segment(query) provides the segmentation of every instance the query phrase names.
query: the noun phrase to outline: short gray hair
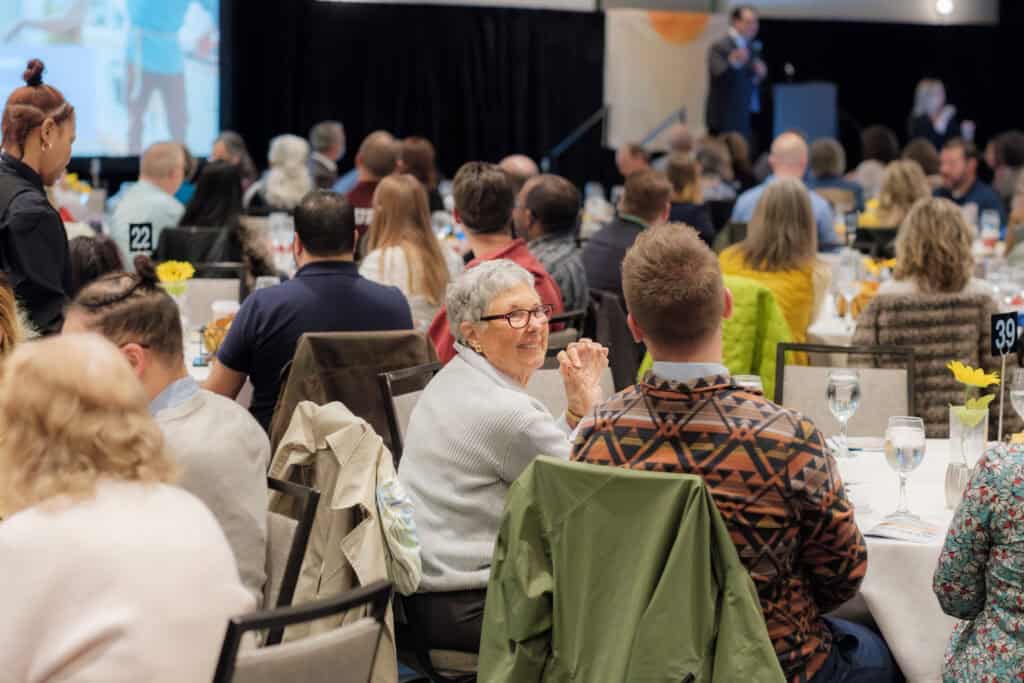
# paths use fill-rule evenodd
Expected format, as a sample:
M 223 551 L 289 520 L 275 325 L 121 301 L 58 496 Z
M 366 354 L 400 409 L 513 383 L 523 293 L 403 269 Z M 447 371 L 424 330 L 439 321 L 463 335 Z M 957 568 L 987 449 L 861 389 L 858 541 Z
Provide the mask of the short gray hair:
M 321 153 L 335 145 L 339 145 L 344 151 L 345 143 L 345 135 L 343 125 L 337 121 L 323 121 L 314 125 L 310 131 L 309 136 L 309 142 L 313 150 Z
M 506 258 L 481 263 L 460 275 L 447 289 L 446 300 L 447 313 L 451 332 L 457 341 L 464 342 L 460 327 L 463 322 L 478 323 L 485 314 L 488 306 L 498 295 L 521 284 L 526 284 L 534 289 L 534 279 L 530 272 L 521 266 Z

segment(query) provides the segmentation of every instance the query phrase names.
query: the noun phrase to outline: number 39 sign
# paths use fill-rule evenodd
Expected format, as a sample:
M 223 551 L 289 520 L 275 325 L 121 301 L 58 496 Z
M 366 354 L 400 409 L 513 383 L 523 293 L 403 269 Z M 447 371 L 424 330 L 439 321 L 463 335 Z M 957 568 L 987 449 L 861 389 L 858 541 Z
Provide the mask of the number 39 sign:
M 1019 335 L 1018 313 L 1003 313 L 994 315 L 991 319 L 991 352 L 994 357 L 1008 354 L 1017 350 Z

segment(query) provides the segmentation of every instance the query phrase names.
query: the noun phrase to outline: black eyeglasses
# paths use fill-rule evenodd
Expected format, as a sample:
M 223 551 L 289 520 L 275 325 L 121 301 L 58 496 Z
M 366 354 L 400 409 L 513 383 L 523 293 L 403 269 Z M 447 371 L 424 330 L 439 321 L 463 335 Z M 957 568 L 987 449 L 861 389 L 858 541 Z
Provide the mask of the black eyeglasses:
M 532 317 L 542 322 L 549 320 L 553 311 L 553 306 L 548 304 L 544 304 L 531 309 L 517 309 L 504 314 L 485 316 L 480 319 L 482 321 L 490 321 L 504 319 L 512 329 L 521 329 L 527 327 Z

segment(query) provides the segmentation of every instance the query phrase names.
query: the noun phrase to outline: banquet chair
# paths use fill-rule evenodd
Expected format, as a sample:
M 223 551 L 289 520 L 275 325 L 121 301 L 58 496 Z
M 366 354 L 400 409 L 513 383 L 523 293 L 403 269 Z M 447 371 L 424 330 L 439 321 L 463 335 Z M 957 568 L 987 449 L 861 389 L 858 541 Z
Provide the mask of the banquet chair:
M 548 346 L 544 367 L 558 367 L 555 357 L 570 344 L 579 340 L 583 333 L 587 312 L 584 308 L 560 314 L 552 317 L 549 322 L 553 330 L 549 333 Z
M 712 225 L 716 233 L 725 227 L 728 223 L 735 205 L 735 199 L 730 199 L 726 200 L 712 200 L 706 202 L 711 217 Z
M 886 259 L 893 258 L 895 253 L 895 242 L 898 232 L 898 227 L 885 227 L 881 228 L 861 228 L 857 230 L 853 248 L 868 256 L 877 259 Z
M 643 344 L 635 342 L 627 323 L 627 312 L 622 297 L 615 293 L 590 289 L 591 300 L 584 335 L 605 346 L 609 349 L 608 359 L 616 391 L 632 386 L 646 350 Z
M 836 214 L 845 214 L 854 210 L 857 206 L 856 197 L 853 191 L 847 189 L 831 187 L 818 187 L 813 191 L 828 201 Z
M 422 623 L 422 619 L 416 614 L 414 601 L 404 599 L 400 594 L 395 594 L 396 634 L 398 661 L 434 683 L 476 683 L 479 653 L 450 650 L 430 649 L 427 644 L 427 636 L 415 625 Z
M 803 366 L 786 363 L 786 351 L 806 352 L 814 358 L 815 354 L 842 355 L 849 357 L 880 359 L 885 358 L 895 362 L 897 368 L 857 368 L 860 375 L 860 396 L 859 407 L 848 423 L 849 436 L 883 436 L 890 416 L 915 416 L 914 383 L 915 356 L 913 347 L 901 346 L 882 346 L 864 347 L 785 343 L 780 343 L 777 348 L 775 395 L 775 403 L 796 411 L 812 421 L 824 435 L 839 433 L 839 424 L 829 409 L 826 397 L 830 367 L 822 366 Z
M 300 339 L 286 376 L 282 375 L 283 379 L 271 423 L 271 445 L 275 451 L 289 425 L 299 403 L 308 400 L 320 406 L 339 401 L 356 415 L 366 420 L 376 433 L 381 436 L 386 447 L 392 448 L 385 398 L 377 377 L 379 373 L 412 367 L 437 360 L 435 347 L 423 333 L 412 330 L 393 331 L 339 332 L 306 333 Z
M 442 367 L 440 363 L 432 362 L 409 368 L 377 374 L 381 392 L 384 397 L 384 403 L 392 446 L 395 467 L 397 468 L 401 459 L 405 433 L 414 407 L 427 384 Z
M 193 263 L 212 261 L 217 259 L 211 257 L 219 248 L 227 235 L 227 229 L 218 227 L 178 226 L 164 228 L 161 232 L 154 254 L 154 261 L 185 261 Z
M 338 680 L 368 682 L 372 680 L 374 662 L 384 629 L 386 612 L 392 592 L 391 583 L 379 581 L 349 592 L 296 606 L 256 612 L 233 618 L 229 621 L 213 682 L 218 683 L 269 683 L 283 681 L 301 681 L 305 683 L 333 683 Z M 319 634 L 283 644 L 240 649 L 244 633 L 266 629 L 279 630 L 294 624 L 307 623 L 327 617 L 343 614 L 355 608 L 370 604 L 371 608 L 368 616 Z
M 268 489 L 277 492 L 282 496 L 291 498 L 291 511 L 297 515 L 295 519 L 284 514 L 268 510 L 266 565 L 266 583 L 264 587 L 264 609 L 283 608 L 291 605 L 311 532 L 320 496 L 318 490 L 298 484 L 268 477 Z M 282 641 L 283 630 L 276 628 L 268 633 L 265 644 L 274 645 Z
M 716 253 L 720 253 L 730 246 L 743 241 L 746 237 L 748 229 L 748 224 L 744 222 L 728 222 L 716 235 L 713 248 Z
M 530 379 L 526 391 L 532 397 L 538 400 L 547 408 L 551 415 L 556 417 L 562 414 L 568 406 L 563 382 L 559 369 L 540 369 L 534 372 Z M 613 376 L 610 368 L 605 368 L 600 381 L 603 397 L 607 398 L 614 394 L 616 390 L 614 385 Z

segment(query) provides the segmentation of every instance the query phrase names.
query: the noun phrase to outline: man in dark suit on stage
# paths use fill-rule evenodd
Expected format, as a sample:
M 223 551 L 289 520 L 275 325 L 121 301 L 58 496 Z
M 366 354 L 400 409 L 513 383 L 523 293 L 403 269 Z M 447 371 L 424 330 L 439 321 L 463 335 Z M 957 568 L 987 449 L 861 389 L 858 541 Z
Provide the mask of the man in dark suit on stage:
M 739 132 L 752 144 L 752 114 L 760 111 L 758 87 L 767 74 L 767 67 L 760 58 L 760 42 L 755 40 L 759 29 L 759 18 L 755 9 L 746 5 L 738 5 L 731 12 L 729 33 L 711 45 L 708 56 L 709 76 L 709 90 L 706 108 L 706 121 L 709 131 L 714 135 L 734 131 Z

